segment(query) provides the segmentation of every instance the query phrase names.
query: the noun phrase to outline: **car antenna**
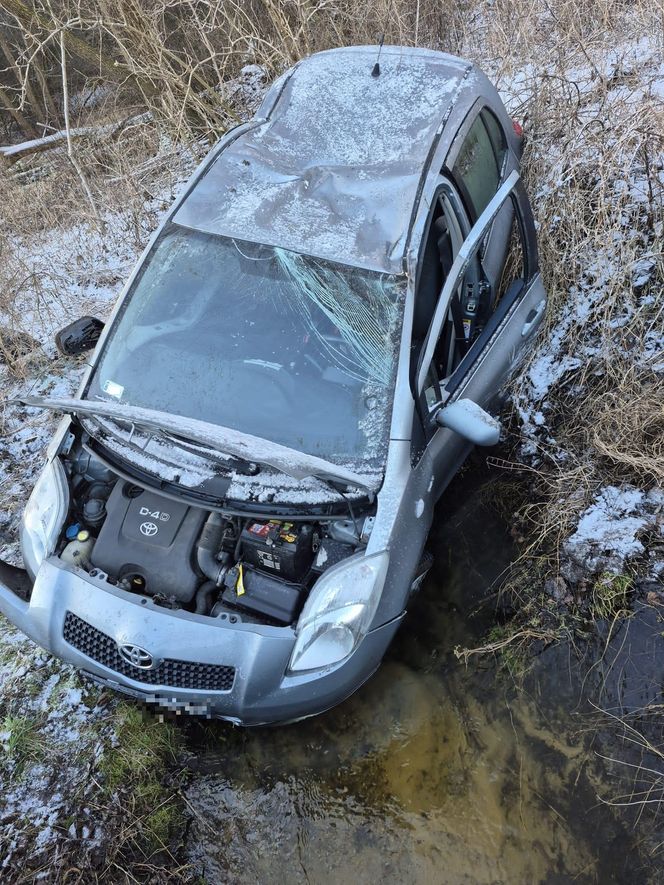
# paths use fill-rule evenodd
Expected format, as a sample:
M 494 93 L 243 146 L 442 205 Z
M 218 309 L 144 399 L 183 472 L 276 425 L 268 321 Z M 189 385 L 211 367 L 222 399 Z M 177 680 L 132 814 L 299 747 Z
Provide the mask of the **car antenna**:
M 372 70 L 371 75 L 372 77 L 376 78 L 381 74 L 379 61 L 384 41 L 385 35 L 383 32 L 379 43 L 378 54 L 376 62 Z

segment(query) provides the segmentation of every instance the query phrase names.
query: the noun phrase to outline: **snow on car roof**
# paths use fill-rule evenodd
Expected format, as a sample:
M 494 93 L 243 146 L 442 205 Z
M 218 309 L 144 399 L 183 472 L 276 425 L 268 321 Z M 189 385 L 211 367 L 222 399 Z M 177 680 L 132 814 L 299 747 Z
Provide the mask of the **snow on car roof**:
M 371 76 L 378 48 L 365 46 L 331 50 L 307 57 L 275 84 L 255 119 L 257 123 L 222 150 L 173 217 L 176 223 L 213 233 L 284 248 L 379 271 L 401 273 L 409 227 L 421 175 L 429 152 L 472 67 L 468 62 L 435 51 L 403 47 L 383 47 L 380 59 L 380 76 Z

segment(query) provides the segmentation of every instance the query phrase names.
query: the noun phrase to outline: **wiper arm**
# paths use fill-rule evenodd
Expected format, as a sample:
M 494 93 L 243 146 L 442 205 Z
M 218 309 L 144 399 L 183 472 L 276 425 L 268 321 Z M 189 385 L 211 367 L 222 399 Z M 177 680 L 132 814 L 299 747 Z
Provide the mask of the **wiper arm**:
M 167 432 L 185 437 L 189 441 L 206 446 L 248 462 L 255 462 L 272 467 L 297 479 L 313 476 L 317 476 L 367 490 L 370 494 L 378 489 L 360 475 L 326 460 L 256 436 L 233 429 L 198 420 L 126 404 L 68 398 L 18 397 L 12 401 L 28 406 L 73 414 L 94 415 L 127 421 L 156 432 Z
M 166 430 L 157 431 L 158 436 L 171 442 L 194 454 L 200 455 L 202 448 L 207 455 L 212 457 L 215 462 L 224 468 L 246 476 L 256 476 L 260 471 L 259 463 L 221 452 L 218 448 L 213 448 L 198 441 Z
M 153 428 L 146 428 L 141 424 L 128 419 L 108 419 L 122 425 L 129 425 L 132 429 L 128 438 L 114 430 L 96 414 L 90 414 L 85 416 L 87 420 L 94 422 L 102 431 L 115 439 L 123 445 L 140 452 L 145 450 L 151 439 L 156 438 L 174 442 L 180 447 L 194 454 L 210 458 L 224 470 L 250 476 L 256 475 L 260 469 L 256 463 L 234 457 L 230 455 L 224 456 L 217 450 L 182 435 L 163 430 L 157 430 Z M 143 447 L 134 442 L 132 436 L 135 427 L 139 427 L 149 434 Z M 158 455 L 154 455 L 156 460 L 160 460 Z

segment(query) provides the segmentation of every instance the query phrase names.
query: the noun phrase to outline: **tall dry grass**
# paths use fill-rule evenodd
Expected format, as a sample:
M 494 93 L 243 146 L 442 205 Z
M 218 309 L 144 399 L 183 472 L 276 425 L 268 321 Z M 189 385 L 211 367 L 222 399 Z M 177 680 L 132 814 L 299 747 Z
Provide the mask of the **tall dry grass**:
M 39 124 L 34 112 L 45 115 L 45 103 L 36 98 L 37 110 L 29 99 L 36 94 L 45 69 L 50 93 L 57 98 L 62 92 L 56 55 L 60 33 L 64 33 L 77 85 L 84 79 L 97 79 L 111 85 L 121 107 L 136 105 L 147 107 L 179 137 L 195 136 L 218 137 L 236 116 L 220 94 L 220 84 L 236 75 L 244 64 L 258 63 L 274 75 L 307 54 L 334 46 L 356 43 L 376 43 L 382 34 L 389 43 L 430 45 L 454 51 L 461 44 L 471 4 L 466 0 L 458 3 L 429 0 L 376 0 L 361 6 L 349 0 L 146 0 L 9 0 L 4 0 L 0 29 L 10 43 L 12 63 L 5 68 L 5 90 L 16 98 L 14 103 L 35 127 Z
M 516 15 L 512 4 L 503 4 L 499 19 L 513 28 L 491 29 L 485 36 L 499 62 L 495 71 L 527 123 L 525 170 L 537 222 L 541 263 L 549 300 L 543 343 L 530 366 L 535 374 L 547 368 L 557 380 L 540 395 L 527 370 L 513 384 L 515 458 L 522 461 L 523 417 L 539 411 L 540 426 L 527 428 L 530 452 L 525 461 L 539 471 L 531 490 L 534 498 L 521 515 L 530 526 L 529 556 L 546 558 L 547 569 L 558 570 L 562 545 L 574 528 L 579 515 L 602 485 L 628 483 L 644 489 L 661 486 L 664 476 L 664 165 L 664 90 L 660 73 L 664 50 L 664 8 L 663 4 L 600 2 L 548 4 L 535 1 L 524 18 Z

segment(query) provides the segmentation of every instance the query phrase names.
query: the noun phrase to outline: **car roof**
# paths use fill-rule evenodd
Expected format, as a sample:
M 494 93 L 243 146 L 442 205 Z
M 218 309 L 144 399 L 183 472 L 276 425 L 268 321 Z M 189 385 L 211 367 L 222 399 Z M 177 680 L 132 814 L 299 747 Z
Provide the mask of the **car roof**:
M 374 270 L 395 273 L 403 272 L 408 235 L 428 158 L 455 103 L 479 73 L 469 62 L 440 52 L 411 47 L 383 46 L 380 58 L 380 75 L 371 76 L 378 50 L 375 45 L 330 50 L 312 55 L 294 66 L 273 85 L 251 126 L 221 150 L 174 215 L 174 222 L 208 232 L 265 244 Z

